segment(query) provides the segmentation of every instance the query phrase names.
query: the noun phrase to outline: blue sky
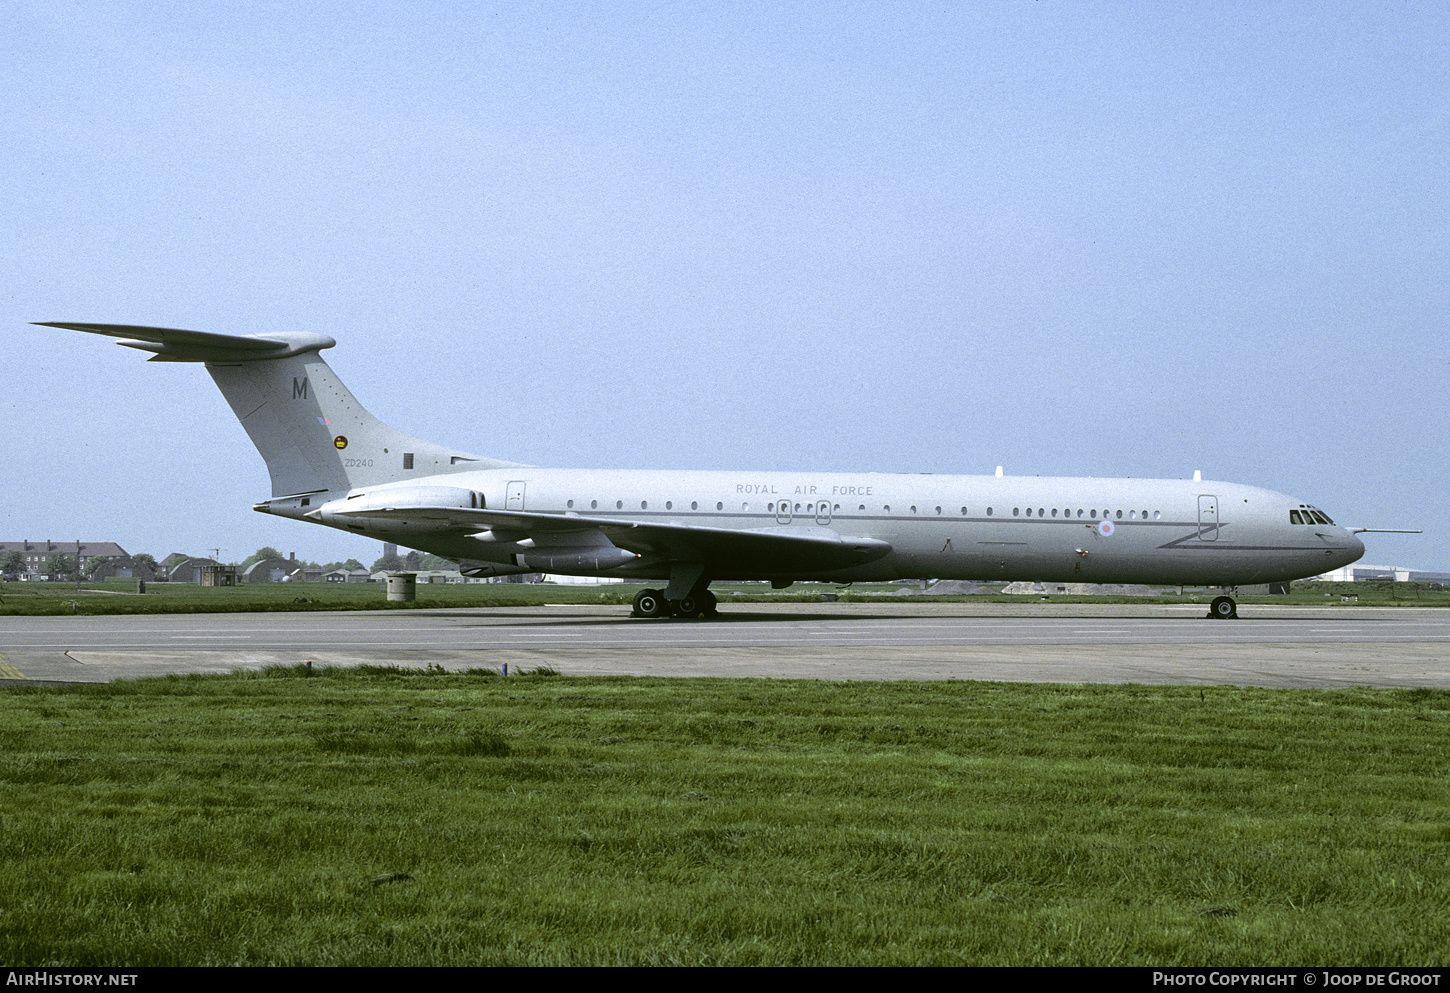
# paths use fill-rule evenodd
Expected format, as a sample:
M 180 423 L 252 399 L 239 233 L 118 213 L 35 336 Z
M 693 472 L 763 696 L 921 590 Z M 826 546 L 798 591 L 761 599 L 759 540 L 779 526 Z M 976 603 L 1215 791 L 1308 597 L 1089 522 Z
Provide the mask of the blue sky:
M 0 463 L 10 468 L 0 510 L 4 538 L 117 540 L 130 551 L 247 554 L 264 544 L 317 560 L 378 557 L 378 543 L 250 512 L 270 492 L 265 468 L 202 368 L 156 364 L 94 336 L 28 326 L 48 319 L 145 324 L 234 333 L 305 329 L 335 336 L 328 360 L 373 413 L 411 433 L 498 458 L 557 466 L 984 473 L 1209 478 L 1254 484 L 1300 496 L 1349 525 L 1426 528 L 1426 535 L 1368 535 L 1366 561 L 1450 571 L 1450 529 L 1445 529 L 1450 218 L 1450 12 L 1438 5 L 1065 3 L 939 4 L 19 3 L 0 10 L 0 166 L 5 182 L 3 307 Z

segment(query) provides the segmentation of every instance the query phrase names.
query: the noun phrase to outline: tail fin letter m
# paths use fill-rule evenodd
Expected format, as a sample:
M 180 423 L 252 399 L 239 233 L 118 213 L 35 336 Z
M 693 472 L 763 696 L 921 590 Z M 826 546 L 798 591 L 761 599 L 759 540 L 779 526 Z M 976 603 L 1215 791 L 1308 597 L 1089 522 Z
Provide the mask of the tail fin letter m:
M 299 383 L 297 378 L 293 376 L 293 399 L 308 399 L 309 381 L 308 377 L 304 376 Z

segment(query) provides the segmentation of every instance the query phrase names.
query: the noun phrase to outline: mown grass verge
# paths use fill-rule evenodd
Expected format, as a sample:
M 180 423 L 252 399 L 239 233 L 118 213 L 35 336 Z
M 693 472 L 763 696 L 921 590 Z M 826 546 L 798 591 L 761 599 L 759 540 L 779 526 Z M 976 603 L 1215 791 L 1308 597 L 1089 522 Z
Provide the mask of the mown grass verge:
M 9 691 L 0 700 L 0 960 L 16 965 L 321 964 L 1445 964 L 1450 946 L 1449 690 L 1322 690 L 560 677 L 547 671 L 504 679 L 491 672 L 298 669 Z

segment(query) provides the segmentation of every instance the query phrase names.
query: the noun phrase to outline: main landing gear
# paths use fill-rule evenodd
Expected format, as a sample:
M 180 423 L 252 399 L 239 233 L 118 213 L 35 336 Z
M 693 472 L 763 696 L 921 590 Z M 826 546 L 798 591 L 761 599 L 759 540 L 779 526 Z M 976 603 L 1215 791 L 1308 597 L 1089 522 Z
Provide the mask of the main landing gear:
M 705 566 L 702 562 L 675 562 L 671 567 L 669 584 L 665 590 L 645 589 L 634 598 L 632 616 L 641 617 L 657 617 L 674 616 L 687 618 L 716 617 L 716 597 L 709 592 L 710 577 L 706 575 Z
M 679 600 L 666 599 L 665 591 L 654 589 L 646 589 L 637 594 L 633 602 L 632 616 L 650 618 L 674 616 L 685 618 L 717 617 L 717 597 L 707 589 L 692 590 Z
M 1226 596 L 1219 596 L 1212 601 L 1207 617 L 1211 619 L 1234 619 L 1238 618 L 1236 603 L 1232 597 Z

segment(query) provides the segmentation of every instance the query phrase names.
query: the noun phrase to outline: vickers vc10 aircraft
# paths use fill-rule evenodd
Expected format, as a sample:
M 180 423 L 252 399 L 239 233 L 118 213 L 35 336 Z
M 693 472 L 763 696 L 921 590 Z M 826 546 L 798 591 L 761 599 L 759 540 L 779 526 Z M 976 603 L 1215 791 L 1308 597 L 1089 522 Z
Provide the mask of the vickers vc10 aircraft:
M 267 464 L 273 493 L 253 509 L 361 534 L 451 558 L 470 576 L 539 572 L 667 582 L 663 589 L 646 589 L 634 599 L 635 616 L 713 616 L 717 602 L 708 585 L 715 580 L 768 580 L 779 589 L 804 580 L 844 583 L 915 578 L 1223 586 L 1279 582 L 1323 573 L 1359 560 L 1365 549 L 1356 533 L 1373 529 L 1338 527 L 1323 511 L 1291 496 L 1240 484 L 1200 480 L 1109 479 L 864 473 L 592 470 L 541 468 L 467 454 L 404 434 L 375 419 L 357 401 L 319 354 L 336 343 L 329 335 L 293 332 L 245 336 L 123 325 L 45 322 L 49 326 L 116 337 L 121 345 L 154 353 L 152 361 L 203 362 Z M 1236 617 L 1235 600 L 1221 595 L 1211 605 L 1210 617 Z

